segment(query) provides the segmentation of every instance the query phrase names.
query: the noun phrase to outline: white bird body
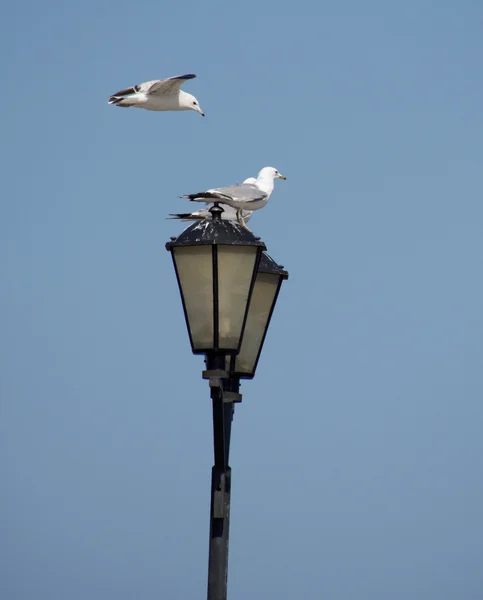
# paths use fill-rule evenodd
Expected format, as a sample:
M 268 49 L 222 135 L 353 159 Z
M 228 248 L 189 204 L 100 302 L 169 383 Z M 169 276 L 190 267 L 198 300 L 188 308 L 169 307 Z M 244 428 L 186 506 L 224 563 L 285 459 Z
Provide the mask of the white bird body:
M 135 107 L 153 111 L 175 111 L 194 110 L 205 116 L 197 100 L 194 96 L 179 89 L 183 83 L 188 80 L 197 77 L 193 74 L 172 77 L 162 80 L 154 80 L 146 82 L 121 90 L 109 98 L 108 103 L 121 107 Z

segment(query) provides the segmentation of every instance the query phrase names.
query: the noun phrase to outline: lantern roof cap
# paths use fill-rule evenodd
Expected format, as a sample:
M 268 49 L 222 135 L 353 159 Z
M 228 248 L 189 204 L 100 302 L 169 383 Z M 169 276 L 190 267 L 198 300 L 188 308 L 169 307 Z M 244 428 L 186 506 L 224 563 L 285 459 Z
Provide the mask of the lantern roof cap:
M 184 230 L 179 236 L 171 238 L 171 241 L 166 244 L 166 249 L 170 251 L 173 247 L 202 245 L 237 245 L 260 246 L 265 250 L 266 248 L 265 243 L 237 221 L 229 220 L 223 220 L 219 217 L 224 209 L 215 205 L 209 210 L 212 214 L 213 218 L 196 222 Z

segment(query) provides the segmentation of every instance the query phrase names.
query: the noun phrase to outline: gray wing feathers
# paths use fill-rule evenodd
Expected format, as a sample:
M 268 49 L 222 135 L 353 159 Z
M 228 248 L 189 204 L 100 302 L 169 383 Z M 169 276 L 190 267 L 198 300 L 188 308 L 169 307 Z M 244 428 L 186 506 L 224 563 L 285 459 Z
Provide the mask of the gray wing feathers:
M 227 187 L 211 189 L 204 192 L 200 192 L 195 194 L 184 195 L 180 197 L 191 199 L 189 200 L 194 201 L 209 203 L 215 201 L 230 204 L 238 202 L 248 204 L 263 201 L 269 196 L 253 184 L 240 184 Z
M 149 87 L 145 93 L 151 94 L 160 92 L 165 93 L 169 93 L 179 89 L 184 82 L 197 76 L 193 74 L 187 74 L 185 75 L 176 76 L 165 79 L 149 82 Z
M 209 192 L 217 192 L 222 195 L 237 201 L 252 202 L 263 200 L 268 195 L 262 191 L 254 184 L 240 184 L 223 188 L 218 188 L 215 190 L 209 190 Z
M 119 97 L 123 97 L 133 95 L 138 93 L 151 94 L 158 92 L 169 94 L 177 91 L 184 82 L 197 76 L 193 74 L 187 74 L 160 80 L 153 80 L 121 90 L 110 97 L 109 102 Z

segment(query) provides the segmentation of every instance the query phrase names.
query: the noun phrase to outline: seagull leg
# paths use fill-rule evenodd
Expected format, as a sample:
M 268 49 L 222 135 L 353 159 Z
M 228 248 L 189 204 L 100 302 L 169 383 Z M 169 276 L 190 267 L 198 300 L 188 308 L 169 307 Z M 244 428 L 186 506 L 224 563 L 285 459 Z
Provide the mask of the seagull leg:
M 241 218 L 241 224 L 247 231 L 251 231 L 247 226 L 245 220 L 243 216 L 239 217 Z
M 251 231 L 247 226 L 244 218 L 242 215 L 243 209 L 239 209 L 238 211 L 237 209 L 236 215 L 238 223 L 242 225 L 247 231 Z

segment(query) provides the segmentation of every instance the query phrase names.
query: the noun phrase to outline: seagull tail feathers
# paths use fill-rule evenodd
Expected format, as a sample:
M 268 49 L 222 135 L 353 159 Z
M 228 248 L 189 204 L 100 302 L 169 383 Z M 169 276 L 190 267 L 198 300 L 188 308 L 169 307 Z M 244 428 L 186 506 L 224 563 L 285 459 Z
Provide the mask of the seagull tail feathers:
M 203 217 L 195 215 L 191 213 L 173 213 L 175 214 L 171 214 L 166 218 L 168 219 L 172 219 L 191 220 L 203 220 Z

